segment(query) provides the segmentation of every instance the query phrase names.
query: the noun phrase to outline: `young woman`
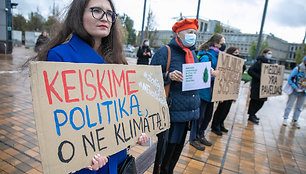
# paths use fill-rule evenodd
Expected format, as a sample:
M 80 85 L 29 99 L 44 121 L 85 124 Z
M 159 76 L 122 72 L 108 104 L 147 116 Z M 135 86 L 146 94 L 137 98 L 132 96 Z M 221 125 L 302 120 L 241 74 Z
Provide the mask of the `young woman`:
M 219 101 L 219 103 L 215 112 L 214 111 L 213 120 L 211 126 L 212 132 L 220 136 L 222 136 L 222 132 L 228 132 L 228 131 L 224 126 L 224 121 L 226 118 L 230 110 L 233 100 L 228 100 L 224 101 Z M 226 53 L 239 57 L 239 49 L 236 47 L 229 47 L 226 51 Z M 244 72 L 245 68 L 245 66 L 243 66 L 243 70 L 242 73 Z
M 142 45 L 143 46 L 139 47 L 137 54 L 138 59 L 137 60 L 137 64 L 139 64 L 148 65 L 149 61 L 149 58 L 151 58 L 151 50 L 149 46 L 149 40 L 144 40 Z
M 73 0 L 68 11 L 67 16 L 59 33 L 39 52 L 37 56 L 27 62 L 27 63 L 32 60 L 37 61 L 54 61 L 61 62 L 84 63 L 94 63 L 101 64 L 105 63 L 118 64 L 128 64 L 123 54 L 123 39 L 121 33 L 121 28 L 120 21 L 116 20 L 117 16 L 114 6 L 111 0 Z M 95 155 L 92 161 L 92 165 L 75 173 L 110 173 L 112 174 L 117 173 L 117 166 L 127 157 L 127 150 L 123 150 L 119 152 L 107 158 L 107 157 L 100 155 Z M 142 135 L 138 140 L 138 144 L 144 144 L 148 139 L 146 135 Z
M 272 56 L 272 51 L 269 49 L 264 49 L 262 53 L 262 55 L 257 57 L 257 61 L 249 68 L 248 73 L 252 78 L 251 85 L 251 93 L 250 97 L 251 99 L 249 105 L 248 112 L 249 116 L 248 120 L 252 122 L 257 124 L 259 123 L 259 119 L 256 115 L 257 112 L 261 109 L 264 104 L 265 101 L 267 101 L 267 98 L 259 98 L 260 82 L 261 73 L 261 69 L 262 63 L 270 63 L 270 60 Z
M 199 90 L 199 94 L 201 99 L 200 110 L 200 118 L 192 123 L 195 125 L 196 129 L 192 129 L 190 135 L 190 144 L 194 147 L 199 150 L 205 150 L 205 146 L 202 145 L 210 146 L 213 144 L 205 138 L 205 131 L 208 125 L 211 120 L 213 112 L 213 102 L 211 102 L 213 85 L 214 83 L 214 78 L 217 74 L 217 71 L 214 71 L 217 65 L 218 55 L 220 51 L 224 51 L 226 46 L 225 45 L 225 41 L 224 37 L 220 34 L 214 34 L 209 40 L 201 45 L 200 45 L 199 49 L 198 56 L 200 62 L 211 62 L 212 71 L 211 86 L 210 88 L 201 89 Z
M 292 123 L 296 128 L 300 128 L 300 126 L 298 122 L 299 117 L 303 109 L 303 105 L 306 98 L 306 55 L 303 59 L 303 62 L 293 69 L 289 76 L 288 81 L 289 85 L 291 86 L 293 90 L 291 94 L 288 95 L 288 98 L 286 106 L 283 117 L 283 125 L 287 127 L 287 122 L 289 114 L 293 107 L 293 104 L 296 102 L 294 109 L 294 115 L 293 113 Z

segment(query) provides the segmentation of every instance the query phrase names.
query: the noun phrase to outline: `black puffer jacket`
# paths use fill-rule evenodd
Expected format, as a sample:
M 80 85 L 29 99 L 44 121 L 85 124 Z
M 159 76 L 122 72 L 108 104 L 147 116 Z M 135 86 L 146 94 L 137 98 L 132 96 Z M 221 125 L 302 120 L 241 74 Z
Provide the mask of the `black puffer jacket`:
M 249 68 L 248 73 L 252 78 L 251 85 L 251 96 L 250 94 L 251 99 L 253 99 L 262 101 L 266 101 L 268 99 L 266 98 L 259 98 L 260 82 L 261 71 L 262 63 L 270 63 L 270 61 L 264 57 L 263 56 L 259 56 L 257 59 L 257 61 Z
M 143 47 L 139 47 L 137 54 L 138 59 L 137 60 L 137 64 L 139 64 L 148 65 L 149 61 L 149 58 L 151 58 L 151 49 L 147 46 L 141 46 Z M 143 53 L 148 53 L 146 54 L 150 53 L 150 55 L 143 55 Z

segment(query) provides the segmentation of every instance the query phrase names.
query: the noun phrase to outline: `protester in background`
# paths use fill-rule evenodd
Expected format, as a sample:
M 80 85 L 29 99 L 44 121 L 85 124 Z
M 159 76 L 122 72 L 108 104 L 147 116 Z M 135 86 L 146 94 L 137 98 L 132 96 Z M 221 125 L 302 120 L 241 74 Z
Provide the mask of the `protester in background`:
M 37 56 L 31 59 L 37 61 L 52 61 L 61 62 L 84 63 L 91 63 L 102 64 L 106 63 L 117 64 L 128 64 L 123 54 L 123 38 L 121 34 L 121 25 L 120 21 L 116 20 L 118 15 L 115 11 L 114 6 L 111 0 L 73 0 L 71 4 L 66 18 L 60 31 L 49 43 L 50 44 L 44 46 Z M 83 173 L 116 174 L 118 165 L 127 157 L 127 151 L 125 149 L 108 157 L 96 154 L 92 160 L 92 165 L 75 173 L 81 174 Z M 148 141 L 148 137 L 144 134 L 138 138 L 138 144 L 143 144 Z M 25 65 L 30 61 L 29 59 Z
M 198 24 L 198 20 L 194 19 L 185 19 L 175 23 L 172 28 L 173 32 L 175 33 L 175 37 L 168 44 L 171 50 L 171 60 L 169 69 L 167 72 L 166 70 L 168 55 L 168 50 L 165 45 L 159 49 L 154 55 L 151 62 L 151 65 L 161 65 L 165 85 L 170 83 L 170 90 L 168 98 L 168 102 L 170 114 L 170 123 L 171 121 L 169 132 L 164 132 L 158 135 L 158 142 L 166 140 L 165 146 L 162 148 L 157 147 L 156 160 L 159 160 L 160 156 L 162 159 L 162 163 L 160 167 L 160 173 L 165 174 L 169 174 L 173 173 L 174 168 L 178 160 L 183 149 L 188 127 L 188 122 L 199 118 L 199 108 L 200 100 L 198 90 L 182 91 L 182 80 L 183 82 L 182 67 L 183 64 L 194 63 L 198 62 L 194 50 L 194 46 L 196 39 L 196 33 L 199 26 Z M 155 161 L 154 173 L 158 173 L 159 167 L 158 161 Z M 162 150 L 165 150 L 165 154 L 161 156 Z
M 210 146 L 213 144 L 205 138 L 205 131 L 208 125 L 211 120 L 213 112 L 213 107 L 214 103 L 211 101 L 214 82 L 214 77 L 216 77 L 218 73 L 215 69 L 217 65 L 218 55 L 220 51 L 224 51 L 226 46 L 225 43 L 225 38 L 220 34 L 214 34 L 208 41 L 200 45 L 199 49 L 198 56 L 200 62 L 211 62 L 211 68 L 212 66 L 211 73 L 211 87 L 202 89 L 199 90 L 199 94 L 201 99 L 200 110 L 200 116 L 198 120 L 193 121 L 192 125 L 195 125 L 196 129 L 192 129 L 190 135 L 190 144 L 194 147 L 199 150 L 205 150 L 205 146 L 202 145 Z
M 47 32 L 43 31 L 45 32 L 42 32 L 41 34 L 38 38 L 35 45 L 34 51 L 36 52 L 40 51 L 42 45 L 45 44 L 50 40 L 48 36 L 47 37 Z
M 283 118 L 284 118 L 283 123 L 284 126 L 288 126 L 287 125 L 288 116 L 292 108 L 295 101 L 296 101 L 296 103 L 293 116 L 292 123 L 296 128 L 300 128 L 298 121 L 300 114 L 302 111 L 303 106 L 306 96 L 306 55 L 303 59 L 303 62 L 293 69 L 288 79 L 288 83 L 290 84 L 293 89 L 293 90 L 291 94 L 289 94 L 288 99 Z
M 149 46 L 149 40 L 144 40 L 142 45 L 143 46 L 139 47 L 137 54 L 138 59 L 137 60 L 137 64 L 148 65 L 149 63 L 149 58 L 151 58 L 151 50 Z
M 230 110 L 233 100 L 228 100 L 224 101 L 219 101 L 216 111 L 214 112 L 212 124 L 211 126 L 212 132 L 220 136 L 222 136 L 222 132 L 228 132 L 228 128 L 227 130 L 224 126 L 224 121 L 226 118 Z M 239 57 L 239 49 L 236 47 L 231 47 L 226 50 L 226 53 Z M 245 64 L 243 67 L 242 74 L 245 70 Z
M 251 99 L 249 105 L 248 112 L 249 116 L 248 120 L 252 122 L 257 124 L 259 123 L 259 119 L 256 115 L 256 114 L 262 107 L 265 101 L 267 101 L 267 98 L 259 98 L 260 86 L 261 71 L 262 63 L 270 63 L 270 59 L 272 58 L 272 51 L 269 49 L 264 49 L 261 56 L 257 57 L 257 61 L 249 68 L 248 73 L 252 78 L 251 83 L 251 93 L 250 97 Z

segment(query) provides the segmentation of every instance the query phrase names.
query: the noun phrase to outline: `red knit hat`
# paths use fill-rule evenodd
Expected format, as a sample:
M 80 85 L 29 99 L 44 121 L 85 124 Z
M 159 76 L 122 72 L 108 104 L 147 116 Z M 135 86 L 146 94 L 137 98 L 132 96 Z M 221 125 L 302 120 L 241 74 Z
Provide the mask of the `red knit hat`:
M 193 29 L 197 30 L 199 28 L 198 21 L 197 19 L 184 19 L 182 20 L 177 22 L 173 25 L 172 30 L 175 34 L 176 33 L 183 30 L 189 29 Z

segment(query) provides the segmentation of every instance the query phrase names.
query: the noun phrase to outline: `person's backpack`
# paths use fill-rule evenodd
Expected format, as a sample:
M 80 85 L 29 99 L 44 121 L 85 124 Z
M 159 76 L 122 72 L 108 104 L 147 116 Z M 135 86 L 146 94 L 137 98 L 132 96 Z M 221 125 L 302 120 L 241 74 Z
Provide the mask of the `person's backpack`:
M 200 62 L 201 60 L 201 58 L 205 55 L 207 55 L 209 58 L 210 63 L 212 59 L 212 56 L 205 51 L 205 53 L 201 56 L 197 56 Z

